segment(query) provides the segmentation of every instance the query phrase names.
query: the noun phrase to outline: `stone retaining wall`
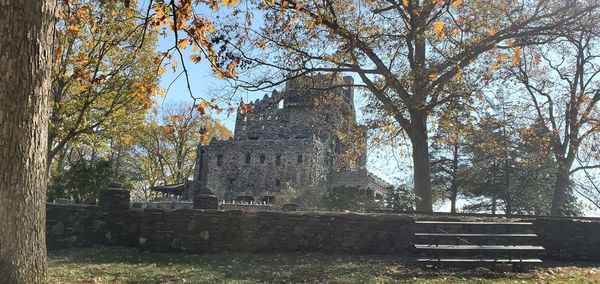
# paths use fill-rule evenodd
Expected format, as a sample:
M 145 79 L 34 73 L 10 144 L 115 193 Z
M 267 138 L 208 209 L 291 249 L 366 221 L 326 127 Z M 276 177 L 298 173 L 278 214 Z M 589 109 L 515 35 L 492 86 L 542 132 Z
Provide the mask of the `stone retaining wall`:
M 414 220 L 410 216 L 398 215 L 340 213 L 274 212 L 263 211 L 259 212 L 205 210 L 168 210 L 146 209 L 144 213 L 139 245 L 143 248 L 159 251 L 178 251 L 201 252 L 234 251 L 264 252 L 275 251 L 311 251 L 356 253 L 399 254 L 408 252 L 412 247 Z
M 552 258 L 566 260 L 589 260 L 600 261 L 600 220 L 579 220 L 560 218 L 537 218 L 533 221 L 535 233 L 539 236 L 539 240 L 546 250 L 546 256 Z
M 138 246 L 144 249 L 159 251 L 217 252 L 222 251 L 274 252 L 303 251 L 390 254 L 411 254 L 414 242 L 413 235 L 418 229 L 412 216 L 397 214 L 361 214 L 353 213 L 264 211 L 250 212 L 242 210 L 152 209 L 130 209 L 128 192 L 118 189 L 112 189 L 103 194 L 99 205 L 47 204 L 47 248 L 79 246 L 108 245 Z M 546 248 L 546 258 L 569 260 L 587 260 L 600 261 L 600 219 L 538 218 L 502 219 L 506 221 L 530 221 L 534 223 L 533 230 L 539 236 L 538 243 Z M 434 219 L 481 221 L 472 217 L 454 216 Z
M 99 206 L 93 205 L 69 204 L 54 204 L 50 203 L 46 205 L 47 214 L 46 225 L 46 240 L 48 248 L 59 247 L 84 246 L 90 246 L 103 242 L 103 237 L 107 232 L 106 223 L 104 219 L 105 214 Z

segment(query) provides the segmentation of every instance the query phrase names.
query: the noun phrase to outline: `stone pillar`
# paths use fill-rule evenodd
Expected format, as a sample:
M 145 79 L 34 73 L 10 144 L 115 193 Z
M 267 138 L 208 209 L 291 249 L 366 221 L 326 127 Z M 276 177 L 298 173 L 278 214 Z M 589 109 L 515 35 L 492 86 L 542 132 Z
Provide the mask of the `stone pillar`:
M 118 211 L 125 211 L 129 210 L 130 202 L 130 191 L 123 189 L 121 185 L 117 183 L 111 183 L 108 188 L 100 193 L 99 200 L 99 206 L 104 210 L 109 212 Z
M 194 197 L 193 208 L 196 209 L 218 209 L 218 199 L 215 195 L 207 194 L 199 194 Z
M 130 205 L 130 191 L 123 189 L 121 185 L 117 183 L 111 183 L 108 188 L 100 193 L 99 202 L 99 206 L 105 215 L 104 219 L 106 222 L 107 228 L 107 232 L 104 237 L 107 244 L 119 244 L 124 245 L 129 243 L 126 225 L 127 227 L 128 216 Z

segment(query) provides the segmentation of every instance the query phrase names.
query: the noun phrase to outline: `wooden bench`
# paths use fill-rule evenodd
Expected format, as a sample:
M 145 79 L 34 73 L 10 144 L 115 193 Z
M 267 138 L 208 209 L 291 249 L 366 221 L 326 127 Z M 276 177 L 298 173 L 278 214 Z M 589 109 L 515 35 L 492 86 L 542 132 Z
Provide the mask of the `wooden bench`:
M 514 269 L 518 269 L 527 264 L 538 264 L 543 261 L 536 256 L 545 249 L 541 246 L 535 245 L 538 235 L 522 231 L 530 230 L 533 224 L 528 222 L 485 222 L 429 221 L 416 221 L 417 226 L 423 231 L 430 231 L 434 228 L 436 232 L 415 232 L 415 248 L 421 256 L 415 260 L 420 265 L 434 266 L 445 265 L 455 266 L 462 265 L 478 266 L 501 265 L 511 265 Z M 497 233 L 502 230 L 515 232 Z M 491 230 L 495 233 L 487 233 Z

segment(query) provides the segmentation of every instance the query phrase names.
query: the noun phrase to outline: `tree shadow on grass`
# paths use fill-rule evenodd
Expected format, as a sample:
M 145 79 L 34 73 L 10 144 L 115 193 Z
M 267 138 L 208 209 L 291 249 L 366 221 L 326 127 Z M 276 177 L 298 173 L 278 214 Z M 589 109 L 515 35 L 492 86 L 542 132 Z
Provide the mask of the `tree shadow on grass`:
M 107 275 L 116 279 L 125 279 L 125 283 L 145 283 L 178 282 L 198 283 L 231 282 L 248 283 L 263 282 L 270 283 L 279 282 L 296 283 L 300 282 L 317 283 L 329 282 L 338 283 L 366 283 L 409 282 L 422 281 L 429 282 L 460 281 L 465 280 L 477 282 L 479 280 L 522 280 L 531 281 L 535 275 L 531 273 L 497 273 L 489 269 L 482 268 L 474 269 L 422 269 L 412 263 L 411 258 L 403 256 L 328 254 L 299 252 L 291 253 L 208 253 L 202 254 L 149 252 L 127 247 L 91 247 L 48 251 L 50 265 L 55 267 L 66 266 L 82 275 Z M 596 263 L 567 263 L 554 261 L 542 265 L 540 269 L 551 269 L 562 266 L 597 267 Z

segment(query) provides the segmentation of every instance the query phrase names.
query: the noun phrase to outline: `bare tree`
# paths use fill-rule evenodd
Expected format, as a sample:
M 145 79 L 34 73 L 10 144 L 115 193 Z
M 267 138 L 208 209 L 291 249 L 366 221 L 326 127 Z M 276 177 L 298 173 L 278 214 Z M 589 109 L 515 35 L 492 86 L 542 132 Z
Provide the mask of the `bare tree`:
M 600 65 L 598 46 L 600 39 L 598 13 L 587 13 L 580 21 L 577 29 L 560 33 L 557 38 L 547 44 L 527 49 L 526 60 L 511 70 L 515 77 L 524 87 L 536 114 L 536 119 L 543 122 L 556 163 L 556 180 L 554 186 L 551 214 L 561 215 L 572 186 L 571 180 L 574 173 L 584 170 L 598 168 L 597 159 L 589 150 L 583 159 L 578 154 L 584 147 L 591 150 L 600 138 L 600 111 L 598 104 L 600 100 Z
M 265 70 L 266 75 L 252 76 L 239 71 L 238 86 L 250 90 L 262 90 L 283 84 L 287 81 L 312 73 L 344 73 L 360 78 L 360 82 L 353 85 L 363 88 L 380 102 L 386 117 L 393 118 L 396 128 L 403 130 L 411 141 L 415 192 L 418 197 L 417 210 L 432 211 L 432 202 L 428 128 L 428 117 L 441 105 L 458 97 L 461 92 L 452 92 L 460 86 L 464 76 L 485 77 L 490 70 L 496 69 L 493 65 L 475 63 L 490 61 L 480 56 L 490 51 L 509 50 L 517 61 L 521 55 L 521 45 L 532 43 L 531 39 L 572 25 L 581 15 L 583 11 L 597 8 L 597 3 L 552 1 L 460 1 L 456 0 L 422 1 L 381 0 L 377 1 L 328 0 L 318 1 L 287 0 L 256 4 L 265 22 L 259 29 L 245 17 L 243 23 L 223 28 L 230 35 L 243 34 L 242 40 L 225 36 L 224 40 L 236 45 L 240 54 L 250 63 L 250 71 Z M 254 51 L 250 47 L 257 48 L 263 52 Z

